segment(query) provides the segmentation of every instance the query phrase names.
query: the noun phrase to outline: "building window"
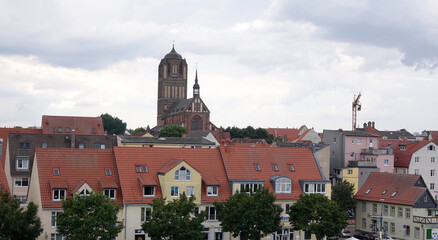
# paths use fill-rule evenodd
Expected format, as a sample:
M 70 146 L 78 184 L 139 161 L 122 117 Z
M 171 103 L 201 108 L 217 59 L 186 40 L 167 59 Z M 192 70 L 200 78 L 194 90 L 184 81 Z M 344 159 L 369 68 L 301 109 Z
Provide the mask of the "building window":
M 60 201 L 65 199 L 65 189 L 54 189 L 53 192 L 53 201 Z
M 20 196 L 14 195 L 20 202 L 20 204 L 24 205 L 27 204 L 27 196 Z
M 152 207 L 142 207 L 141 210 L 141 223 L 146 222 L 152 219 Z
M 411 209 L 407 208 L 405 210 L 405 217 L 409 219 L 410 217 L 410 210 Z
M 306 184 L 308 183 L 304 184 L 304 192 L 307 194 L 311 194 L 315 193 L 324 194 L 325 192 L 325 185 L 324 183 L 318 184 L 320 183 Z
M 29 179 L 26 177 L 16 177 L 14 182 L 14 186 L 19 187 L 27 187 L 29 184 Z
M 154 196 L 155 192 L 154 191 L 154 186 L 143 186 L 143 196 Z
M 186 190 L 185 193 L 187 197 L 195 196 L 194 195 L 195 187 L 193 186 L 186 186 Z
M 115 189 L 104 189 L 104 195 L 105 195 L 111 199 L 115 199 Z
M 415 227 L 415 231 L 414 229 L 415 233 L 413 234 L 415 234 L 415 238 L 420 238 L 420 228 L 419 227 Z
M 428 198 L 426 194 L 424 197 L 424 202 L 427 202 L 428 200 Z
M 55 233 L 51 233 L 51 240 L 64 240 L 65 239 L 61 234 Z
M 56 128 L 54 127 L 52 127 L 52 132 L 55 133 L 56 132 Z
M 362 218 L 362 226 L 365 230 L 367 227 L 366 222 L 366 218 Z
M 395 215 L 395 207 L 393 206 L 391 206 L 391 209 L 390 216 L 394 217 Z
M 383 228 L 384 232 L 388 232 L 389 228 L 388 230 L 388 222 L 384 222 L 383 224 Z
M 93 127 L 91 131 L 93 134 L 96 133 L 96 129 L 94 128 Z
M 434 183 L 430 183 L 430 190 L 434 190 Z
M 415 157 L 414 160 L 414 162 L 418 163 L 419 161 L 419 157 Z
M 16 170 L 29 170 L 29 157 L 25 156 L 27 157 L 17 157 L 16 160 Z
M 148 172 L 147 166 L 145 165 L 136 165 L 136 172 L 139 173 L 143 172 L 146 173 Z
M 388 216 L 389 208 L 387 205 L 384 205 L 384 215 L 387 216 Z
M 83 143 L 79 143 L 78 146 L 79 149 L 84 149 L 85 148 Z
M 362 212 L 366 212 L 366 202 L 362 202 Z
M 272 164 L 273 170 L 275 171 L 279 171 L 278 166 L 277 164 Z
M 62 133 L 63 132 L 63 128 L 62 127 L 58 127 L 58 133 Z
M 415 175 L 419 175 L 419 169 L 415 169 L 414 172 Z
M 388 166 L 389 165 L 389 161 L 390 160 L 386 159 L 384 161 L 384 166 Z
M 95 143 L 95 149 L 105 149 L 105 144 L 97 143 Z
M 431 163 L 435 163 L 435 157 L 431 157 Z
M 42 142 L 41 148 L 42 147 L 43 148 L 47 148 L 48 146 L 47 142 Z
M 191 175 L 190 171 L 183 166 L 181 168 L 175 171 L 175 181 L 190 181 L 191 179 Z
M 403 208 L 399 207 L 398 208 L 398 216 L 399 218 L 403 217 Z
M 53 175 L 58 176 L 56 175 L 60 175 L 60 172 L 58 168 L 54 168 L 53 171 Z
M 362 143 L 362 139 L 361 138 L 357 138 L 357 144 L 361 144 Z
M 435 146 L 431 145 L 429 145 L 427 149 L 429 150 L 427 151 L 435 151 Z
M 170 196 L 173 197 L 178 197 L 179 195 L 179 187 L 177 186 L 173 186 L 171 187 Z
M 395 223 L 390 223 L 390 231 L 391 233 L 395 233 Z
M 56 219 L 58 215 L 60 212 L 61 211 L 52 211 L 51 214 L 51 227 L 52 227 L 56 228 L 57 224 L 56 223 Z
M 218 186 L 207 186 L 207 196 L 218 196 Z
M 79 195 L 88 196 L 90 195 L 90 192 L 87 188 L 84 188 L 84 190 L 83 188 L 81 192 L 79 192 Z
M 295 171 L 293 164 L 289 164 L 289 170 L 291 171 Z
M 434 176 L 435 174 L 435 169 L 431 169 L 433 170 L 430 170 L 430 176 Z
M 19 149 L 30 149 L 30 143 L 28 142 L 20 142 L 19 145 Z
M 281 178 L 277 180 L 276 181 L 276 193 L 291 193 L 291 180 L 286 178 Z
M 240 184 L 240 192 L 243 192 L 249 194 L 255 192 L 259 189 L 263 188 L 263 184 L 261 183 L 248 183 L 244 184 Z
M 353 170 L 349 169 L 348 171 L 347 169 L 347 174 L 353 174 Z
M 350 139 L 352 140 L 351 143 L 354 144 L 354 138 Z
M 66 127 L 65 130 L 66 133 L 70 133 L 70 128 L 68 127 Z
M 373 204 L 373 214 L 377 214 L 377 204 Z
M 207 216 L 206 219 L 211 221 L 213 220 L 217 220 L 216 215 L 216 211 L 215 207 L 211 206 L 207 206 L 206 208 L 207 212 Z
M 407 225 L 405 230 L 406 236 L 410 236 L 410 226 Z
M 432 215 L 432 210 L 428 210 L 428 216 L 431 217 Z
M 257 163 L 255 163 L 254 166 L 256 170 L 257 171 L 261 171 L 260 165 Z
M 105 174 L 108 176 L 112 175 L 111 174 L 111 169 L 105 169 Z

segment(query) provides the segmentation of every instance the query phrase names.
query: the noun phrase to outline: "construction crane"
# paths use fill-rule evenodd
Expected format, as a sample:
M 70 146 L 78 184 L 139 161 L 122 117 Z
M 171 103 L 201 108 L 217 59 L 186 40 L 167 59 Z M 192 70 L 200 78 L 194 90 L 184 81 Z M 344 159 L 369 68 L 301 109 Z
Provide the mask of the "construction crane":
M 354 98 L 352 104 L 352 130 L 355 131 L 356 131 L 357 115 L 357 111 L 361 111 L 361 102 L 360 104 L 359 100 L 361 96 L 361 93 L 359 92 L 358 96 L 354 95 Z

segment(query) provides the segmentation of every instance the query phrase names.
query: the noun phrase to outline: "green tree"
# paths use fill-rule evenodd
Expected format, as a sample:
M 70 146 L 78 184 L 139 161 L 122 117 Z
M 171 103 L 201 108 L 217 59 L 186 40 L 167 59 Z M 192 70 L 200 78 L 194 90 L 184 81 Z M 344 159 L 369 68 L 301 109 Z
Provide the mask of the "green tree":
M 332 187 L 331 199 L 337 203 L 341 209 L 342 209 L 346 212 L 353 213 L 356 206 L 356 202 L 354 196 L 355 195 L 354 190 L 354 184 L 351 183 L 345 180 L 343 180 L 343 181 L 335 186 Z
M 177 125 L 165 125 L 161 130 L 159 134 L 159 137 L 182 137 L 183 134 L 187 134 L 187 129 L 181 126 Z
M 205 217 L 205 212 L 197 213 L 195 211 L 196 204 L 194 203 L 195 197 L 193 196 L 188 199 L 184 193 L 180 195 L 180 197 L 167 203 L 165 198 L 157 198 L 153 200 L 152 207 L 153 208 L 152 217 L 149 221 L 144 222 L 142 226 L 143 230 L 153 239 L 182 240 L 190 240 L 203 239 L 203 234 L 202 232 L 204 228 L 202 224 Z
M 321 194 L 301 194 L 300 198 L 294 205 L 289 208 L 289 220 L 295 231 L 296 230 L 302 230 L 306 232 L 310 232 L 316 235 L 317 239 L 321 239 L 325 236 L 335 236 L 339 234 L 343 228 L 347 227 L 347 214 L 339 207 L 337 203 L 329 199 L 325 196 Z
M 217 208 L 217 217 L 224 231 L 231 232 L 235 238 L 240 235 L 240 239 L 244 240 L 249 239 L 259 239 L 273 232 L 275 232 L 281 229 L 281 216 L 282 208 L 275 204 L 275 196 L 266 189 L 261 189 L 251 194 L 239 192 L 230 196 L 224 203 L 215 203 L 215 207 Z
M 20 207 L 20 201 L 16 198 L 10 196 L 9 192 L 0 192 L 0 239 L 18 240 L 25 239 L 35 239 L 41 234 L 43 230 L 41 227 L 41 219 L 37 216 L 38 210 L 38 206 L 33 203 L 34 202 L 29 202 L 26 209 Z
M 112 135 L 116 134 L 117 135 L 121 134 L 125 134 L 127 124 L 123 122 L 122 121 L 122 120 L 117 117 L 114 117 L 107 113 L 103 114 L 101 114 L 100 117 L 102 118 L 104 129 L 107 133 L 108 135 Z
M 142 127 L 139 127 L 137 128 L 133 130 L 134 129 L 128 129 L 127 132 L 132 135 L 137 134 L 135 133 L 146 132 L 146 129 Z
M 120 209 L 117 205 L 106 196 L 100 193 L 92 193 L 88 196 L 82 195 L 75 195 L 66 199 L 62 202 L 63 212 L 60 212 L 57 217 L 57 231 L 71 240 L 94 240 L 98 239 L 107 240 L 112 240 L 123 230 L 123 223 L 117 220 L 117 215 Z
M 273 140 L 273 135 L 269 134 L 268 133 L 265 129 L 261 128 L 254 129 L 251 125 L 241 129 L 237 127 L 228 127 L 223 131 L 226 132 L 230 132 L 231 139 L 232 138 L 243 138 L 248 137 L 252 139 L 265 139 L 266 142 L 270 144 Z

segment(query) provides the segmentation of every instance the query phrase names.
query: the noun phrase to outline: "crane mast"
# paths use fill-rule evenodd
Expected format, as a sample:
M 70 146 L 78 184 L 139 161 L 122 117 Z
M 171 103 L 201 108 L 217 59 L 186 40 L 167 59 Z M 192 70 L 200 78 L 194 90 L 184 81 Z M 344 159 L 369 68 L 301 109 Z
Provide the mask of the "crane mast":
M 358 96 L 354 95 L 354 98 L 352 104 L 352 130 L 355 131 L 356 131 L 357 115 L 357 111 L 361 111 L 361 102 L 360 104 L 359 100 L 361 96 L 361 93 L 359 92 Z

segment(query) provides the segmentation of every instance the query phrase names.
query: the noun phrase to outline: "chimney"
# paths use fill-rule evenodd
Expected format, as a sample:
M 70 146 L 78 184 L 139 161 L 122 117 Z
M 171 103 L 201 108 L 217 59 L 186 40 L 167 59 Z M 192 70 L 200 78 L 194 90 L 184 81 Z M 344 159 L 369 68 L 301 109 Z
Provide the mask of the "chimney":
M 71 132 L 71 148 L 75 148 L 75 129 L 72 129 Z
M 368 122 L 368 127 L 369 127 L 373 126 L 371 125 L 371 121 Z
M 221 139 L 221 145 L 224 146 L 225 144 L 225 140 L 223 139 Z
M 372 128 L 375 128 L 375 122 L 373 120 L 372 124 Z
M 365 123 L 363 123 L 363 128 L 366 129 L 367 128 L 367 124 Z
M 340 132 L 344 131 L 340 128 L 337 130 Z

